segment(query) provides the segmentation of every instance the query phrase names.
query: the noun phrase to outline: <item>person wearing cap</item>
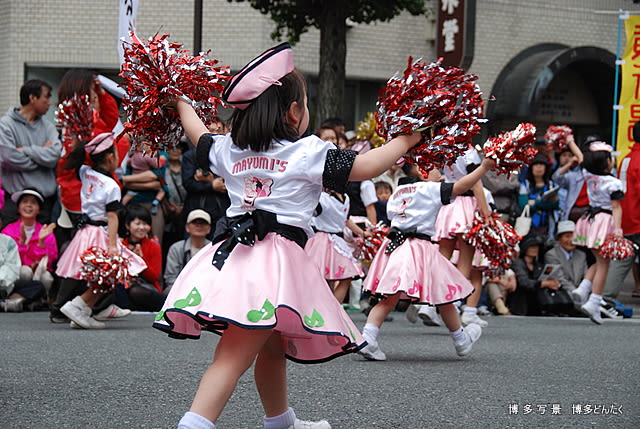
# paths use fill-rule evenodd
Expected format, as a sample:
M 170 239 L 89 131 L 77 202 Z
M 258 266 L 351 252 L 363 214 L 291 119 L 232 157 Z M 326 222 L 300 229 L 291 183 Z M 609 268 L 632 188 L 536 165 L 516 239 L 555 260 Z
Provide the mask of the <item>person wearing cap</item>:
M 0 120 L 0 157 L 2 180 L 2 185 L 5 191 L 5 206 L 2 212 L 3 224 L 14 222 L 18 217 L 17 208 L 9 196 L 28 187 L 33 187 L 39 190 L 44 200 L 38 219 L 41 223 L 47 224 L 51 222 L 51 210 L 56 200 L 56 184 L 55 167 L 61 153 L 61 146 L 55 126 L 44 118 L 51 104 L 51 86 L 42 80 L 28 80 L 20 89 L 20 107 L 12 107 Z
M 528 167 L 526 182 L 521 183 L 518 200 L 521 212 L 528 203 L 531 213 L 531 228 L 530 232 L 539 235 L 545 242 L 553 240 L 552 230 L 555 220 L 555 212 L 559 207 L 559 202 L 556 194 L 548 198 L 542 196 L 547 192 L 554 188 L 554 183 L 550 180 L 551 172 L 548 157 L 538 152 Z
M 54 280 L 52 274 L 54 270 L 54 265 L 58 258 L 58 249 L 53 232 L 56 227 L 55 222 L 43 225 L 36 220 L 44 201 L 43 196 L 35 188 L 26 188 L 12 195 L 12 200 L 18 208 L 19 218 L 16 222 L 9 224 L 3 229 L 2 233 L 12 238 L 18 246 L 22 265 L 20 271 L 20 282 L 30 286 L 33 290 L 15 298 L 25 304 L 32 302 L 48 294 L 50 288 Z
M 204 374 L 189 411 L 180 420 L 178 428 L 213 429 L 240 377 L 255 363 L 254 377 L 265 415 L 263 421 L 265 429 L 331 429 L 328 421 L 306 422 L 298 419 L 288 402 L 286 358 L 302 363 L 323 362 L 348 353 L 356 353 L 364 344 L 364 339 L 351 319 L 333 296 L 321 273 L 303 250 L 306 241 L 313 234 L 310 221 L 324 187 L 343 193 L 347 180 L 360 181 L 376 177 L 420 140 L 419 132 L 400 136 L 363 155 L 343 150 L 312 135 L 305 137 L 309 122 L 306 83 L 302 74 L 294 67 L 291 47 L 285 43 L 268 50 L 249 63 L 230 79 L 222 95 L 224 102 L 236 107 L 231 120 L 231 133 L 212 136 L 187 99 L 177 99 L 175 104 L 189 139 L 196 145 L 196 161 L 201 169 L 222 176 L 231 201 L 225 216 L 217 222 L 212 245 L 204 248 L 188 263 L 176 280 L 153 326 L 176 338 L 199 338 L 203 329 L 220 334 L 213 361 Z
M 97 301 L 105 294 L 101 291 L 85 285 L 78 287 L 76 280 L 82 280 L 81 273 L 83 265 L 79 256 L 92 247 L 97 247 L 111 255 L 120 255 L 128 260 L 128 271 L 133 277 L 147 268 L 144 260 L 127 248 L 118 238 L 118 213 L 121 208 L 121 192 L 119 184 L 113 179 L 112 174 L 119 165 L 118 156 L 115 147 L 113 133 L 101 133 L 88 142 L 79 142 L 69 156 L 65 167 L 76 170 L 82 184 L 80 195 L 83 214 L 79 221 L 78 230 L 58 261 L 56 274 L 62 278 L 57 297 L 51 307 L 51 317 L 61 317 L 60 312 L 71 321 L 70 326 L 74 328 L 101 329 L 106 326 L 100 319 L 119 317 L 119 309 L 112 304 L 98 313 Z M 90 159 L 91 166 L 85 164 L 87 155 Z
M 188 213 L 186 226 L 185 227 L 188 237 L 171 245 L 169 249 L 166 262 L 164 275 L 165 287 L 165 293 L 170 290 L 179 274 L 184 267 L 202 248 L 211 242 L 207 238 L 211 231 L 211 218 L 208 212 L 201 209 L 195 209 Z

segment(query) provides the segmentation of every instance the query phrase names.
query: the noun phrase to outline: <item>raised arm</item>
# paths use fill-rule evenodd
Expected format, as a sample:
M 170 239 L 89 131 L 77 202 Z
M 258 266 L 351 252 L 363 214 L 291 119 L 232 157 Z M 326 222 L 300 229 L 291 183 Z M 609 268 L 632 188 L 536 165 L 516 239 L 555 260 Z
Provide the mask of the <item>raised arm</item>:
M 418 131 L 408 135 L 401 135 L 391 140 L 387 144 L 371 150 L 361 155 L 357 155 L 354 162 L 348 181 L 360 181 L 370 179 L 379 175 L 395 164 L 396 161 L 420 141 L 421 135 Z
M 182 124 L 190 141 L 196 146 L 200 137 L 204 134 L 209 132 L 209 130 L 198 116 L 192 106 L 183 99 L 178 99 L 177 102 L 176 107 L 180 116 Z
M 480 165 L 480 166 L 470 173 L 461 178 L 460 180 L 454 183 L 452 191 L 452 195 L 456 196 L 461 194 L 472 188 L 482 177 L 485 173 L 495 167 L 495 162 L 489 158 L 485 158 Z M 485 193 L 481 192 L 483 198 L 486 206 L 486 199 L 484 199 L 484 194 Z

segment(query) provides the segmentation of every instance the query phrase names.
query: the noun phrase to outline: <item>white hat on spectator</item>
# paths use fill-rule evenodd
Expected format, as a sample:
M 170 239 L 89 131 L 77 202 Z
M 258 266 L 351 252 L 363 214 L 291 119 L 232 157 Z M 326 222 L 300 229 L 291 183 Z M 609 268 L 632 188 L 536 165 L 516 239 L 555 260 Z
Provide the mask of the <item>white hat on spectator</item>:
M 557 228 L 556 237 L 557 237 L 561 234 L 568 232 L 572 232 L 572 234 L 575 230 L 576 226 L 574 222 L 570 220 L 566 220 L 558 223 Z
M 205 211 L 201 209 L 195 209 L 190 212 L 189 213 L 187 219 L 187 223 L 190 223 L 198 219 L 206 221 L 206 223 L 211 224 L 211 217 L 208 212 Z

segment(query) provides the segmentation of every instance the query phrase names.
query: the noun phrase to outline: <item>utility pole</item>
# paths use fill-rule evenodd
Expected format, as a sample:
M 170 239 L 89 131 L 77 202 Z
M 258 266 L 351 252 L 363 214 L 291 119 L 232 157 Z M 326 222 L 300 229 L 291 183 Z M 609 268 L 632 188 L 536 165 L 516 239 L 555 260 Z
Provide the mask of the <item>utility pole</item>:
M 202 49 L 202 15 L 203 5 L 202 0 L 195 0 L 194 9 L 194 36 L 193 51 L 193 55 L 198 55 Z

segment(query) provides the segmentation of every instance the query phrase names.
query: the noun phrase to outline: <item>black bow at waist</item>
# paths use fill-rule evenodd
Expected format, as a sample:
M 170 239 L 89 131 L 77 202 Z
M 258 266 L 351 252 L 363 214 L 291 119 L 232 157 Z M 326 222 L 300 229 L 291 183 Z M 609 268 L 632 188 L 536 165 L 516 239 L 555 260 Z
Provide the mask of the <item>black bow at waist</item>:
M 581 217 L 587 218 L 589 222 L 589 223 L 593 223 L 595 219 L 595 216 L 600 213 L 612 214 L 611 210 L 598 207 L 589 206 L 585 212 L 583 213 Z
M 431 241 L 431 236 L 422 233 L 418 233 L 415 228 L 408 230 L 404 231 L 392 226 L 386 238 L 390 240 L 390 242 L 387 246 L 385 250 L 385 254 L 390 254 L 398 247 L 408 238 L 416 238 Z
M 260 241 L 264 239 L 269 232 L 274 232 L 279 234 L 288 239 L 292 240 L 303 249 L 307 240 L 307 235 L 301 228 L 289 225 L 278 223 L 276 214 L 259 209 L 239 216 L 221 218 L 217 223 L 213 239 L 213 243 L 222 242 L 215 253 L 212 264 L 220 270 L 231 253 L 237 244 L 253 246 L 256 240 Z

